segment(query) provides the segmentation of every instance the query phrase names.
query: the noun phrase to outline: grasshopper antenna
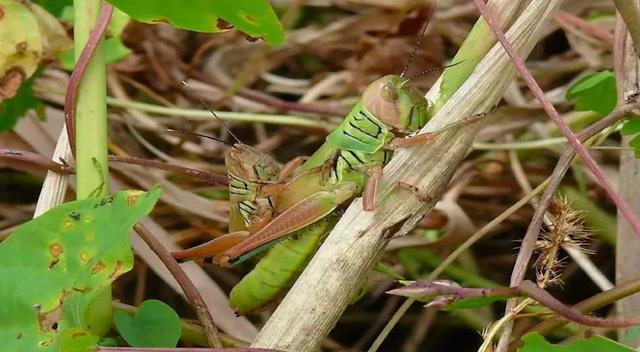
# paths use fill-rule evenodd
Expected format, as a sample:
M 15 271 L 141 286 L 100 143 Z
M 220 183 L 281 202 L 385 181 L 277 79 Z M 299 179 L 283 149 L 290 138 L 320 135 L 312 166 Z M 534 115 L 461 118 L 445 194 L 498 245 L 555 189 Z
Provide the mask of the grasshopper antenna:
M 166 132 L 177 133 L 194 136 L 205 138 L 219 142 L 225 144 L 225 145 L 233 147 L 233 144 L 228 141 L 226 141 L 222 139 L 208 135 L 195 132 L 181 130 L 169 129 L 165 129 Z
M 417 51 L 423 40 L 427 29 L 432 17 L 436 10 L 438 0 L 434 0 L 435 4 L 434 3 L 433 9 L 426 18 L 418 36 L 416 40 L 416 43 L 408 58 L 406 63 L 399 77 L 404 77 L 410 67 L 413 60 Z
M 407 81 L 411 81 L 425 74 L 432 72 L 441 70 L 456 66 L 460 64 L 465 61 L 463 60 L 457 62 L 442 66 L 428 69 L 421 72 L 415 75 L 411 76 Z
M 184 80 L 180 81 L 184 86 L 189 88 L 195 94 L 197 98 L 200 102 L 212 115 L 215 118 L 219 121 L 223 129 L 239 144 L 243 144 L 241 140 L 227 127 L 225 123 L 193 88 Z M 199 136 L 212 139 L 223 142 L 222 141 L 213 137 L 209 136 Z M 175 132 L 180 132 L 179 130 Z M 222 143 L 229 144 L 224 142 Z M 196 135 L 198 134 L 193 134 Z

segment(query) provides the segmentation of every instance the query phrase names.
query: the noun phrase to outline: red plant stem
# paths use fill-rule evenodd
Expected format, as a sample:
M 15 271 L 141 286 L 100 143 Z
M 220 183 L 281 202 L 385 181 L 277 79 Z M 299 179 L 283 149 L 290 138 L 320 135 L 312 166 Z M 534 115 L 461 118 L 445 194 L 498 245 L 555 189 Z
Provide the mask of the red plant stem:
M 572 14 L 568 12 L 562 10 L 557 12 L 556 19 L 561 26 L 570 25 L 583 30 L 583 31 L 609 45 L 609 46 L 613 46 L 614 42 L 614 36 L 598 27 L 588 22 L 583 19 Z
M 158 241 L 151 231 L 141 223 L 137 223 L 134 227 L 135 231 L 160 259 L 182 289 L 189 302 L 192 306 L 201 323 L 210 346 L 217 348 L 223 348 L 219 333 L 214 323 L 213 318 L 197 288 L 166 248 Z
M 582 301 L 577 304 L 572 306 L 572 309 L 583 314 L 586 314 L 593 311 L 616 302 L 616 301 L 634 294 L 640 291 L 640 279 L 635 279 L 626 283 L 616 286 L 609 290 L 601 292 Z M 568 323 L 569 321 L 565 319 L 549 319 L 537 325 L 533 330 L 541 334 L 545 334 L 558 328 Z
M 75 172 L 74 167 L 66 164 L 59 164 L 39 154 L 29 151 L 10 149 L 0 148 L 0 159 L 8 159 L 21 161 L 40 166 L 48 170 L 61 174 L 71 174 Z
M 452 302 L 460 301 L 471 298 L 492 297 L 517 297 L 519 296 L 531 298 L 563 317 L 574 322 L 587 326 L 596 327 L 607 327 L 611 328 L 624 327 L 628 327 L 640 324 L 640 320 L 623 320 L 605 319 L 586 315 L 577 310 L 572 307 L 566 305 L 530 280 L 524 280 L 516 287 L 473 288 L 469 288 L 446 284 L 433 281 L 418 281 L 409 286 L 386 292 L 392 294 L 395 292 L 399 294 L 404 291 L 413 292 L 419 295 L 423 294 L 427 296 L 432 295 L 436 297 L 425 307 L 445 307 Z M 438 302 L 437 298 L 450 298 L 451 301 Z
M 228 186 L 228 177 L 225 175 L 221 175 L 214 172 L 206 171 L 172 164 L 160 161 L 139 158 L 127 156 L 108 155 L 108 161 L 115 162 L 133 164 L 169 171 L 206 182 L 208 184 L 215 184 L 224 186 Z
M 521 294 L 537 301 L 565 318 L 569 320 L 586 326 L 597 327 L 617 328 L 634 326 L 640 324 L 640 320 L 612 320 L 589 316 L 583 314 L 574 308 L 570 307 L 559 301 L 545 290 L 539 287 L 533 282 L 528 280 L 524 280 L 517 286 Z
M 81 53 L 77 61 L 74 69 L 70 77 L 65 98 L 64 110 L 68 141 L 73 155 L 75 156 L 75 112 L 78 90 L 81 80 L 96 49 L 106 30 L 111 18 L 113 11 L 112 5 L 103 0 L 101 7 L 99 18 L 95 28 L 91 32 L 90 36 Z
M 185 167 L 155 160 L 143 159 L 134 157 L 109 155 L 107 159 L 111 162 L 115 162 L 133 164 L 151 168 L 159 169 L 168 171 L 202 181 L 208 184 L 217 185 L 228 186 L 228 179 L 226 175 L 221 175 L 214 172 Z M 29 163 L 60 174 L 75 174 L 75 167 L 64 162 L 57 163 L 39 154 L 30 151 L 0 148 L 0 159 L 9 159 Z
M 559 114 L 553 105 L 546 98 L 543 91 L 527 69 L 523 59 L 514 49 L 496 22 L 494 16 L 490 14 L 490 11 L 483 0 L 473 0 L 480 12 L 514 64 L 515 67 L 531 91 L 540 102 L 546 112 L 559 129 L 561 133 L 566 139 L 582 160 L 585 165 L 599 182 L 602 187 L 629 223 L 636 235 L 640 238 L 640 222 L 626 203 L 617 195 L 607 177 L 588 152 L 582 145 L 574 133 L 561 118 Z

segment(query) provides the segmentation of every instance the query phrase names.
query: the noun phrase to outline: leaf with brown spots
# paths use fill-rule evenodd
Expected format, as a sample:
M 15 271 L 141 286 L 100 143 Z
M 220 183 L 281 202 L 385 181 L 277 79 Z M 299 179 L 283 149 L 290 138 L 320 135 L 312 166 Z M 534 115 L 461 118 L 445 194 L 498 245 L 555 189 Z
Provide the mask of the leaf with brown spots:
M 142 22 L 153 23 L 161 22 L 170 24 L 176 27 L 201 32 L 216 32 L 227 30 L 231 25 L 251 37 L 262 38 L 272 44 L 280 44 L 283 40 L 283 28 L 269 2 L 265 0 L 244 0 L 240 1 L 232 0 L 200 0 L 190 1 L 187 7 L 183 0 L 167 0 L 163 1 L 147 0 L 130 1 L 126 0 L 109 0 L 109 2 L 135 19 Z
M 17 91 L 19 84 L 16 84 L 15 79 L 7 79 L 7 75 L 17 72 L 21 72 L 22 81 L 34 73 L 41 58 L 43 47 L 43 39 L 38 27 L 37 19 L 27 6 L 17 1 L 11 0 L 0 0 L 0 12 L 4 13 L 0 21 L 0 62 L 0 81 L 5 85 L 0 88 L 3 92 L 3 99 L 13 97 Z
M 72 42 L 61 23 L 46 11 L 37 5 L 23 1 L 7 0 L 0 0 L 0 131 L 10 130 L 19 118 L 23 116 L 27 110 L 34 108 L 42 116 L 42 105 L 38 99 L 34 98 L 32 90 L 33 80 L 39 73 L 38 66 L 41 61 L 55 58 L 59 52 L 66 50 L 72 46 Z
M 85 309 L 101 289 L 108 287 L 113 280 L 131 269 L 133 262 L 133 255 L 130 245 L 131 227 L 151 211 L 160 194 L 161 189 L 157 188 L 149 192 L 131 191 L 118 192 L 107 200 L 89 199 L 64 204 L 21 226 L 0 245 L 0 316 L 11 319 L 0 319 L 0 344 L 6 351 L 58 351 L 62 344 L 77 341 L 94 341 L 95 337 L 86 332 Z M 68 332 L 74 327 L 75 334 Z M 81 352 L 87 349 L 74 349 Z

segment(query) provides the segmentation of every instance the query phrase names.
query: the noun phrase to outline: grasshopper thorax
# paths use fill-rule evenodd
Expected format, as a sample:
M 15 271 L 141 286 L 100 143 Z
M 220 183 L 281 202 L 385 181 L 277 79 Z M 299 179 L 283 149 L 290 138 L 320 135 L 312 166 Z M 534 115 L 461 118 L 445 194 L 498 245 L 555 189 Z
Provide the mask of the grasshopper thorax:
M 430 102 L 422 95 L 418 89 L 411 85 L 410 79 L 404 78 L 398 75 L 387 75 L 373 82 L 367 87 L 362 96 L 362 101 L 366 109 L 372 113 L 382 122 L 393 128 L 396 132 L 403 133 L 410 133 L 418 130 L 426 124 L 430 116 L 429 113 L 431 106 Z

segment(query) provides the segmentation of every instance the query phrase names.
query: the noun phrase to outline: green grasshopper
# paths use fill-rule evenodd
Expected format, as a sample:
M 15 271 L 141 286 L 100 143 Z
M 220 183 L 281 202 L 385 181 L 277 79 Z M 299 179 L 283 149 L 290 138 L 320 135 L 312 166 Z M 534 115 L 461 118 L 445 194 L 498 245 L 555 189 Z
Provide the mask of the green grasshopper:
M 368 211 L 375 210 L 377 186 L 382 175 L 382 168 L 390 159 L 393 152 L 392 148 L 420 143 L 430 140 L 434 136 L 426 135 L 404 138 L 408 134 L 416 131 L 426 124 L 430 116 L 431 104 L 417 89 L 410 85 L 410 80 L 399 75 L 390 75 L 379 79 L 370 84 L 364 92 L 361 99 L 338 127 L 327 137 L 325 142 L 299 169 L 298 173 L 289 181 L 283 184 L 275 203 L 275 216 L 271 222 L 240 243 L 214 256 L 213 261 L 221 266 L 228 266 L 260 251 L 262 247 L 300 230 L 333 213 L 339 206 L 361 194 L 363 195 L 363 208 Z
M 295 238 L 272 248 L 253 271 L 242 280 L 231 292 L 231 305 L 240 313 L 255 309 L 275 299 L 295 277 L 318 247 L 322 238 L 332 228 L 335 218 L 332 213 L 341 205 L 363 193 L 363 207 L 368 211 L 375 208 L 377 185 L 382 174 L 382 168 L 391 158 L 393 145 L 410 145 L 416 141 L 420 144 L 425 139 L 423 135 L 412 138 L 402 138 L 408 134 L 418 130 L 429 120 L 431 104 L 410 84 L 410 80 L 396 75 L 392 75 L 373 81 L 363 93 L 361 102 L 357 104 L 338 127 L 327 137 L 325 142 L 298 170 L 292 179 L 280 185 L 278 191 L 268 195 L 258 195 L 274 200 L 274 218 L 252 234 L 250 230 L 242 234 L 246 239 L 223 250 L 224 245 L 235 241 L 227 242 L 225 236 L 195 248 L 192 254 L 212 256 L 215 264 L 226 266 L 243 261 L 268 247 L 274 243 L 293 234 Z M 404 139 L 404 143 L 397 143 L 399 137 Z M 226 236 L 237 236 L 233 233 Z
M 411 84 L 411 80 L 403 77 L 406 67 L 402 74 L 385 76 L 371 83 L 364 92 L 361 99 L 338 127 L 327 137 L 325 142 L 297 171 L 291 180 L 269 190 L 275 193 L 259 195 L 275 201 L 271 220 L 266 226 L 261 224 L 244 233 L 245 240 L 227 247 L 202 245 L 209 250 L 201 253 L 213 257 L 213 262 L 222 266 L 229 266 L 243 261 L 284 239 L 289 239 L 271 249 L 252 271 L 230 293 L 232 307 L 240 313 L 256 309 L 274 299 L 287 288 L 315 251 L 336 220 L 334 213 L 341 205 L 362 194 L 364 210 L 371 211 L 375 209 L 378 184 L 382 175 L 382 168 L 390 160 L 394 149 L 432 141 L 433 133 L 404 138 L 425 125 L 431 116 L 431 103 Z M 210 242 L 221 244 L 224 240 L 224 236 Z

